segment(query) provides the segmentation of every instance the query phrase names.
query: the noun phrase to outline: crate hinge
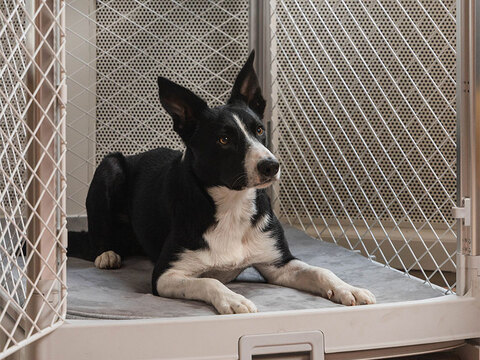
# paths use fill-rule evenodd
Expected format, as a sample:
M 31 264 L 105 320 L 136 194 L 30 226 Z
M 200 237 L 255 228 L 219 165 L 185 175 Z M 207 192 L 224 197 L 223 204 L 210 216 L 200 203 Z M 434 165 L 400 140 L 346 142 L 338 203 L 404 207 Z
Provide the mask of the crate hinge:
M 463 202 L 463 207 L 453 207 L 452 209 L 453 217 L 457 219 L 464 219 L 463 225 L 466 226 L 471 226 L 471 199 L 469 198 L 464 198 L 462 202 Z

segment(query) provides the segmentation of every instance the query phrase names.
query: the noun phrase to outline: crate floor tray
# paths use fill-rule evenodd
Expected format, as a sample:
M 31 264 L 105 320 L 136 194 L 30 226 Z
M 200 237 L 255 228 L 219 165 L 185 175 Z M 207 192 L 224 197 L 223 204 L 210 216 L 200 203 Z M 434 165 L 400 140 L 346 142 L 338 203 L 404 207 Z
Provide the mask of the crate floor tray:
M 200 316 L 216 314 L 214 308 L 201 302 L 157 297 L 150 294 L 152 263 L 143 257 L 126 259 L 119 270 L 97 270 L 91 262 L 70 257 L 68 261 L 68 306 L 67 315 L 71 318 L 122 319 L 195 316 Z M 314 239 L 300 231 L 286 226 L 285 231 L 292 252 L 296 257 L 313 265 L 321 266 L 330 269 L 340 277 L 353 285 L 367 288 L 375 294 L 378 303 L 385 303 L 425 299 L 444 295 L 443 291 L 432 287 L 415 278 L 411 278 L 401 273 L 369 260 L 358 254 L 332 244 Z M 320 297 L 304 292 L 265 283 L 263 279 L 253 268 L 244 271 L 235 282 L 228 284 L 230 289 L 245 296 L 254 302 L 260 312 L 322 308 L 340 306 Z

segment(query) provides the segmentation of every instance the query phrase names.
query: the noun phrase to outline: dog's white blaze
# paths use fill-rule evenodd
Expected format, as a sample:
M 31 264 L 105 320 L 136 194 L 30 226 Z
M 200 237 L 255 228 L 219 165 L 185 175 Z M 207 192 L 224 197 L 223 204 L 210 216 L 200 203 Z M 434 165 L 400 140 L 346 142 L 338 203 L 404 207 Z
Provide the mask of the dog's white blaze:
M 260 177 L 257 170 L 257 166 L 258 162 L 264 159 L 276 159 L 274 155 L 261 143 L 255 138 L 249 134 L 245 127 L 244 123 L 239 119 L 237 115 L 233 114 L 233 117 L 237 125 L 245 136 L 248 144 L 248 149 L 245 158 L 245 167 L 247 175 L 248 181 L 249 186 L 260 183 Z M 275 177 L 278 181 L 281 172 L 278 172 Z

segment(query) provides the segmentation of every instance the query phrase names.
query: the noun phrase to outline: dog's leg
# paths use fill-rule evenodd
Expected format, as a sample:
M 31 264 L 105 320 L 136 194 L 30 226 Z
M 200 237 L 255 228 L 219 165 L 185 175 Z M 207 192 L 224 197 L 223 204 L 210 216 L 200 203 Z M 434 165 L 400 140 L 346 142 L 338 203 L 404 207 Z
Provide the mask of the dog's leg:
M 172 270 L 168 270 L 160 276 L 156 282 L 156 288 L 159 296 L 174 298 L 179 298 L 195 300 L 200 300 L 213 305 L 220 314 L 253 313 L 257 311 L 256 306 L 249 300 L 241 295 L 234 292 L 229 289 L 218 280 L 210 278 L 198 278 L 188 277 L 180 271 Z
M 356 305 L 371 304 L 375 303 L 375 296 L 368 290 L 351 286 L 339 278 L 329 270 L 323 268 L 312 266 L 298 260 L 292 260 L 282 266 L 278 266 L 267 264 L 254 265 L 266 279 L 270 283 L 293 288 L 310 292 L 332 300 L 345 305 Z
M 121 258 L 118 254 L 121 244 L 121 240 L 119 231 L 120 227 L 118 223 L 117 214 L 123 210 L 121 208 L 124 196 L 123 191 L 126 176 L 124 166 L 124 159 L 122 154 L 113 154 L 105 157 L 96 170 L 89 189 L 86 202 L 88 221 L 88 233 L 90 240 L 90 248 L 93 253 L 95 260 L 95 267 L 102 269 L 115 269 L 121 267 Z

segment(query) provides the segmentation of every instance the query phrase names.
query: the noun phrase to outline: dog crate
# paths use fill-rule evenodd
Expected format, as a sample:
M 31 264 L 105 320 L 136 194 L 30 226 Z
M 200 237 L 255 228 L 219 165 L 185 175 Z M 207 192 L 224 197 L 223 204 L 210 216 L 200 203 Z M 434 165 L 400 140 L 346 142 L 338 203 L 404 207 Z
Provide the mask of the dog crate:
M 480 1 L 427 0 L 399 1 L 328 1 L 270 0 L 266 1 L 100 0 L 31 0 L 0 3 L 0 157 L 1 161 L 0 202 L 0 358 L 55 359 L 210 359 L 325 358 L 360 359 L 428 352 L 460 346 L 467 339 L 480 337 L 478 201 L 478 99 L 480 68 L 478 64 Z M 235 282 L 228 286 L 253 300 L 261 311 L 256 314 L 217 316 L 210 307 L 198 302 L 157 298 L 149 294 L 150 264 L 142 259 L 127 260 L 123 270 L 99 271 L 90 262 L 66 258 L 66 230 L 86 229 L 85 197 L 96 166 L 106 154 L 117 150 L 129 155 L 160 146 L 184 148 L 157 98 L 156 78 L 161 74 L 191 89 L 213 106 L 224 103 L 250 49 L 256 49 L 256 67 L 267 103 L 266 117 L 269 147 L 281 162 L 282 180 L 270 189 L 273 208 L 285 227 L 294 255 L 331 269 L 348 282 L 372 289 L 379 304 L 347 308 L 310 295 L 257 282 Z M 258 280 L 255 274 L 246 272 L 239 280 Z

